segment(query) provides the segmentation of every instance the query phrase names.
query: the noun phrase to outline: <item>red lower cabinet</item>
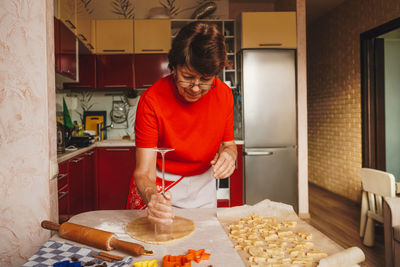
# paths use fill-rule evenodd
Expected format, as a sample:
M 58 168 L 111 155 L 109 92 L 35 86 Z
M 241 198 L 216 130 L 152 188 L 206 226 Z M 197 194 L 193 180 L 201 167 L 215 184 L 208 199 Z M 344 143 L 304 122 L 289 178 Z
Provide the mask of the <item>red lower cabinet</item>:
M 84 204 L 83 209 L 84 211 L 88 211 L 95 210 L 96 206 L 95 189 L 95 155 L 96 150 L 94 149 L 90 151 L 85 153 L 84 154 Z
M 62 223 L 68 220 L 69 218 L 70 211 L 69 206 L 70 199 L 69 188 L 69 167 L 68 162 L 64 162 L 59 164 L 59 173 L 57 177 L 58 199 L 58 207 L 59 219 L 59 223 Z
M 236 168 L 230 177 L 228 182 L 220 181 L 220 187 L 224 183 L 229 190 L 229 199 L 220 199 L 216 202 L 218 207 L 231 207 L 243 205 L 243 166 L 242 149 L 242 145 L 237 145 L 237 157 Z
M 106 148 L 97 148 L 96 166 L 97 202 L 97 209 L 103 210 L 118 209 L 125 209 L 128 195 L 130 182 L 135 166 L 135 147 L 108 147 Z
M 230 180 L 230 205 L 231 207 L 243 205 L 243 160 L 242 145 L 237 145 L 237 165 L 235 170 L 233 174 L 231 175 Z
M 85 195 L 84 197 L 85 185 L 85 177 L 84 162 L 85 156 L 81 154 L 69 160 L 69 181 L 70 203 L 70 214 L 72 215 L 80 213 L 84 211 Z

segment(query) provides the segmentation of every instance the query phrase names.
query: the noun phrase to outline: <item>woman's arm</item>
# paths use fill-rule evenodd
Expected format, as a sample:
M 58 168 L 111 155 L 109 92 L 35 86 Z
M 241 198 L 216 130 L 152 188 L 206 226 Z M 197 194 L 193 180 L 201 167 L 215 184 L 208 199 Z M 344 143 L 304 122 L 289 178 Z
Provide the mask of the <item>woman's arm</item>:
M 226 142 L 222 142 L 219 151 L 211 162 L 212 165 L 214 165 L 213 170 L 213 174 L 215 178 L 220 179 L 228 177 L 234 172 L 236 164 L 235 164 L 237 157 L 237 149 L 236 145 L 234 141 L 230 141 Z
M 148 218 L 150 222 L 158 224 L 168 224 L 172 223 L 173 213 L 170 193 L 168 191 L 165 197 L 157 192 L 156 181 L 156 164 L 157 152 L 150 148 L 140 148 L 136 147 L 136 168 L 134 174 L 135 183 L 142 198 L 148 206 Z
M 136 168 L 134 172 L 134 177 L 136 186 L 142 198 L 147 205 L 150 199 L 149 196 L 153 193 L 157 193 L 157 188 L 155 183 L 156 179 L 156 162 L 157 152 L 152 150 L 151 148 L 142 148 L 136 147 Z

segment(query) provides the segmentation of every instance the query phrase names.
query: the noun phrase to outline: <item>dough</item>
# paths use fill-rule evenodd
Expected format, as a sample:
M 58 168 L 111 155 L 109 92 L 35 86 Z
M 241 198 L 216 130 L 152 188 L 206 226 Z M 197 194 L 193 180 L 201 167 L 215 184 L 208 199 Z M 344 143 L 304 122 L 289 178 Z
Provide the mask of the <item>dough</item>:
M 132 221 L 127 225 L 125 230 L 128 235 L 135 239 L 146 243 L 155 244 L 169 244 L 184 238 L 192 234 L 195 230 L 195 225 L 193 221 L 182 217 L 175 216 L 173 221 L 172 226 L 171 232 L 164 235 L 156 235 L 154 226 L 148 221 L 147 217 L 138 218 Z

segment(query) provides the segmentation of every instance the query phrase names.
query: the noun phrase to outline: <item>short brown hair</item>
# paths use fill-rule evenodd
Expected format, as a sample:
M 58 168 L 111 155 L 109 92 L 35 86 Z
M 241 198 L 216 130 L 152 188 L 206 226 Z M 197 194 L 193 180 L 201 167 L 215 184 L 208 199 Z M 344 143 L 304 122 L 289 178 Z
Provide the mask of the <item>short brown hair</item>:
M 200 22 L 192 22 L 182 28 L 174 40 L 173 39 L 172 47 L 168 54 L 169 62 L 169 67 L 171 70 L 179 65 L 180 66 L 186 66 L 203 75 L 211 76 L 216 75 L 223 69 L 226 59 L 226 55 L 225 38 L 215 24 Z

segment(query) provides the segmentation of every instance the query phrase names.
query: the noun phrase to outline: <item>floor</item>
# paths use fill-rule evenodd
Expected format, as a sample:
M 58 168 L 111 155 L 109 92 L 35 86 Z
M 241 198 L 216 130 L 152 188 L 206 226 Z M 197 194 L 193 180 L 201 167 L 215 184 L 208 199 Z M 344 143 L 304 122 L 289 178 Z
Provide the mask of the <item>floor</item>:
M 376 227 L 375 246 L 371 248 L 367 247 L 362 244 L 362 240 L 359 236 L 360 205 L 340 196 L 330 192 L 313 184 L 309 184 L 309 206 L 311 218 L 307 221 L 313 226 L 345 248 L 356 246 L 362 249 L 366 257 L 366 261 L 360 266 L 367 267 L 379 267 L 384 266 L 384 240 L 383 227 Z

